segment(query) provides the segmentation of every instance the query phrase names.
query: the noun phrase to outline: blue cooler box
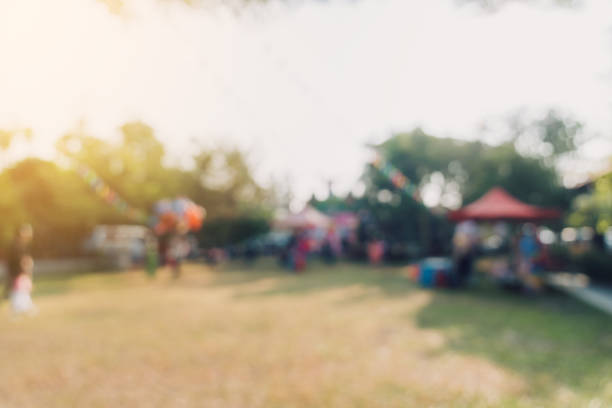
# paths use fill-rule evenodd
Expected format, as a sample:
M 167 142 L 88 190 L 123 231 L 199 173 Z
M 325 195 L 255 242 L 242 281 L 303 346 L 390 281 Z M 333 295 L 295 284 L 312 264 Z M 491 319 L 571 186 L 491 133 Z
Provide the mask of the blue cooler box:
M 436 278 L 438 274 L 445 274 L 446 276 L 450 276 L 452 269 L 452 262 L 447 258 L 426 258 L 420 262 L 420 274 L 419 283 L 424 287 L 434 287 L 436 284 Z

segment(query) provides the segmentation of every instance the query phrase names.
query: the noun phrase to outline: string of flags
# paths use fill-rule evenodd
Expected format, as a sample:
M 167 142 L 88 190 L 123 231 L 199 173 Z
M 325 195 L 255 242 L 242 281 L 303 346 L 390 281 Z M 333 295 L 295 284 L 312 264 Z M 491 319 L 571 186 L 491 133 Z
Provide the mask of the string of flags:
M 91 169 L 84 165 L 78 164 L 76 167 L 76 172 L 88 185 L 96 195 L 108 204 L 112 206 L 122 214 L 135 221 L 141 223 L 146 223 L 148 218 L 147 214 L 142 210 L 132 207 L 123 199 Z
M 377 169 L 386 177 L 390 180 L 395 187 L 418 202 L 422 201 L 417 186 L 413 183 L 398 169 L 386 160 L 381 154 L 377 152 L 372 164 Z

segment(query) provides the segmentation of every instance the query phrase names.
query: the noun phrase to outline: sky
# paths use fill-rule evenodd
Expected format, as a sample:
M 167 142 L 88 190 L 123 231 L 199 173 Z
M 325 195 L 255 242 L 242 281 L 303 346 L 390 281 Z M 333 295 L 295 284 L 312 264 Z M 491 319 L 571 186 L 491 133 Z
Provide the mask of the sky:
M 117 138 L 119 125 L 137 119 L 149 124 L 166 146 L 170 162 L 187 166 L 195 146 L 237 146 L 249 152 L 258 179 L 265 183 L 272 179 L 289 183 L 299 203 L 314 192 L 323 198 L 331 179 L 338 194 L 353 189 L 370 154 L 365 144 L 380 141 L 391 134 L 418 126 L 435 135 L 496 142 L 501 136 L 494 132 L 480 133 L 483 123 L 495 124 L 520 109 L 536 116 L 553 107 L 587 124 L 585 132 L 594 139 L 581 149 L 580 173 L 596 170 L 612 152 L 612 1 L 587 0 L 577 9 L 512 4 L 493 14 L 449 0 L 372 0 L 324 2 L 314 1 L 291 7 L 274 4 L 237 16 L 226 8 L 192 8 L 178 2 L 161 3 L 151 0 L 127 0 L 122 15 L 111 14 L 105 5 L 95 0 L 23 0 L 0 2 L 0 128 L 32 127 L 35 142 L 18 144 L 2 160 L 2 165 L 30 154 L 53 158 L 56 139 L 80 124 L 97 137 Z

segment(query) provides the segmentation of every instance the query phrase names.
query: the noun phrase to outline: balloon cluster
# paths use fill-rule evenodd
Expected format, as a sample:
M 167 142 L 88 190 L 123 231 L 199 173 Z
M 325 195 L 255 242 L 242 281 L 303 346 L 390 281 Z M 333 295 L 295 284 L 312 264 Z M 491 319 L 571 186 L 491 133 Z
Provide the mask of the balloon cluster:
M 376 153 L 376 157 L 371 164 L 390 180 L 395 187 L 411 197 L 415 200 L 420 202 L 420 197 L 418 189 L 404 174 L 388 162 L 380 153 Z
M 142 223 L 146 222 L 147 216 L 143 211 L 132 207 L 104 182 L 94 171 L 83 165 L 78 165 L 76 169 L 78 174 L 101 199 L 113 207 L 122 214 L 123 214 L 135 221 Z
M 201 227 L 206 214 L 205 209 L 186 198 L 178 198 L 173 200 L 167 199 L 161 200 L 156 203 L 154 207 L 154 214 L 152 223 L 155 233 L 159 235 L 170 233 L 185 233 L 189 231 L 198 231 Z

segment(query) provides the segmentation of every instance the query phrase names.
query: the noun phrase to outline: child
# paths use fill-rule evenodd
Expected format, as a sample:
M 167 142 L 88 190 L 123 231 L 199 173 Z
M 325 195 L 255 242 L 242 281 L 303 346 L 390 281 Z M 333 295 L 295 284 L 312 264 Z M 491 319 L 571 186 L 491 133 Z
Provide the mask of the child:
M 23 259 L 21 266 L 21 270 L 15 279 L 12 288 L 10 296 L 10 302 L 14 315 L 19 315 L 27 313 L 35 313 L 36 309 L 31 299 L 32 283 L 32 275 L 33 263 L 30 257 Z

